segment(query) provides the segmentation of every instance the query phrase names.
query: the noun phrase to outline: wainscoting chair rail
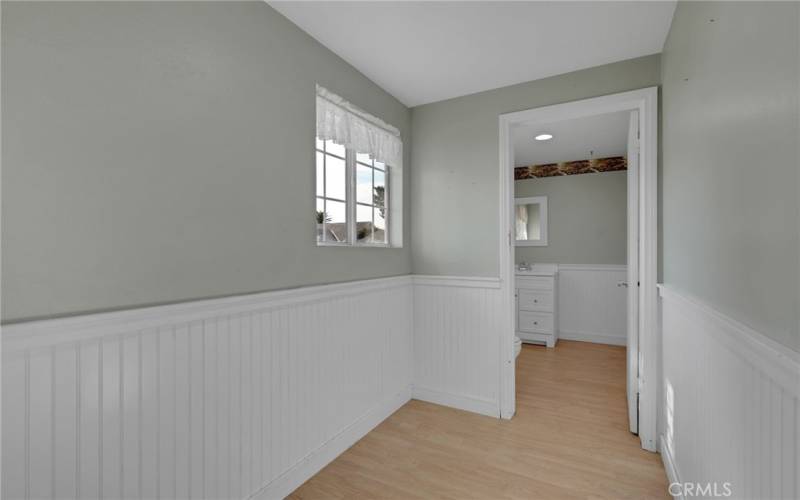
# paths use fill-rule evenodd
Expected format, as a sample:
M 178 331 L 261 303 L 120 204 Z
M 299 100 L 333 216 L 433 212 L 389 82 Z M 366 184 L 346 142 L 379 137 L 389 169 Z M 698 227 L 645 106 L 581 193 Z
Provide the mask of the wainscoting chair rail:
M 334 298 L 356 295 L 410 285 L 411 275 L 398 276 L 332 284 L 310 286 L 186 302 L 164 305 L 66 317 L 11 324 L 2 326 L 3 353 L 12 353 L 18 350 L 116 334 L 172 324 L 189 323 L 219 316 L 269 309 L 273 309 Z

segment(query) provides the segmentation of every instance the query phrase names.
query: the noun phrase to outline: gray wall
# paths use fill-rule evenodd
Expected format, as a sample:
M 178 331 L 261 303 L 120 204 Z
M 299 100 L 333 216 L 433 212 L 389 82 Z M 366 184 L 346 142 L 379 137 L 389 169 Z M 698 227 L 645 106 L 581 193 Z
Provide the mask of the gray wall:
M 606 65 L 535 81 L 412 108 L 413 173 L 411 185 L 413 272 L 424 274 L 479 276 L 497 276 L 499 271 L 497 238 L 499 182 L 498 171 L 498 114 L 659 85 L 660 81 L 660 56 L 654 55 Z
M 795 350 L 800 350 L 800 328 L 798 323 L 800 272 L 799 222 L 798 109 L 798 19 L 798 3 L 704 3 L 682 2 L 678 5 L 663 55 L 663 253 L 665 282 L 702 300 L 723 313 L 745 323 Z
M 410 249 L 316 248 L 313 216 L 315 83 L 319 83 L 401 129 L 407 152 L 411 151 L 408 109 L 264 3 L 156 2 L 2 3 L 2 165 L 2 269 L 3 317 L 4 321 L 407 273 L 410 269 Z
M 574 264 L 626 264 L 627 247 L 627 171 L 621 171 L 523 180 L 515 181 L 515 197 L 548 196 L 548 247 L 515 247 L 515 262 Z

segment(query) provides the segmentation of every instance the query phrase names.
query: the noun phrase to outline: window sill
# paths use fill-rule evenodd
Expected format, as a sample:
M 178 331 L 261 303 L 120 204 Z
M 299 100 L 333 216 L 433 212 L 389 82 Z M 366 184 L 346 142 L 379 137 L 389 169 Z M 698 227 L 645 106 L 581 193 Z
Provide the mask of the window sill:
M 318 247 L 334 247 L 357 248 L 385 248 L 389 249 L 394 248 L 403 248 L 400 246 L 394 246 L 389 244 L 373 243 L 375 244 L 365 243 L 351 244 L 347 243 L 333 242 L 317 242 L 316 245 Z

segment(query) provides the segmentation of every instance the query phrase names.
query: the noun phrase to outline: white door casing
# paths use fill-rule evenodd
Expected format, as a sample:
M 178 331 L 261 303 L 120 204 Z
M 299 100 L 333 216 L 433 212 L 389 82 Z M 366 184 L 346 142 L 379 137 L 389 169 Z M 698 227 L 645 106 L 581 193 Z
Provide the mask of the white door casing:
M 639 123 L 638 109 L 630 112 L 627 153 L 627 286 L 627 389 L 629 424 L 629 428 L 632 433 L 638 433 L 638 423 L 639 369 L 638 365 L 639 345 L 638 327 L 639 275 L 638 265 L 639 245 L 639 198 L 638 194 L 639 146 Z
M 503 418 L 511 418 L 515 410 L 514 383 L 515 371 L 513 345 L 514 331 L 513 318 L 514 304 L 512 219 L 513 203 L 513 167 L 512 128 L 520 125 L 542 124 L 621 111 L 638 111 L 639 143 L 637 191 L 638 233 L 638 334 L 637 338 L 638 404 L 639 411 L 637 428 L 642 447 L 650 451 L 656 451 L 656 446 L 660 349 L 658 324 L 657 269 L 657 160 L 658 88 L 651 87 L 642 89 L 499 115 L 499 218 L 498 239 L 500 252 L 499 275 L 501 282 L 502 307 L 506 312 L 500 319 L 501 334 L 499 338 L 500 356 L 499 365 L 500 413 Z

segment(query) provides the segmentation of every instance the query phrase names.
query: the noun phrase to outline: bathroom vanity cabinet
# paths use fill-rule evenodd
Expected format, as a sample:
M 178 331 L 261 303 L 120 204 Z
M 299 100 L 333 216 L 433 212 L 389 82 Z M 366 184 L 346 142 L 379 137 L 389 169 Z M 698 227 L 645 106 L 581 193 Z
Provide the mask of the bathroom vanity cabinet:
M 550 348 L 554 347 L 558 339 L 557 310 L 557 265 L 532 265 L 530 270 L 516 270 L 515 275 L 516 319 L 516 334 L 524 343 L 544 343 Z

